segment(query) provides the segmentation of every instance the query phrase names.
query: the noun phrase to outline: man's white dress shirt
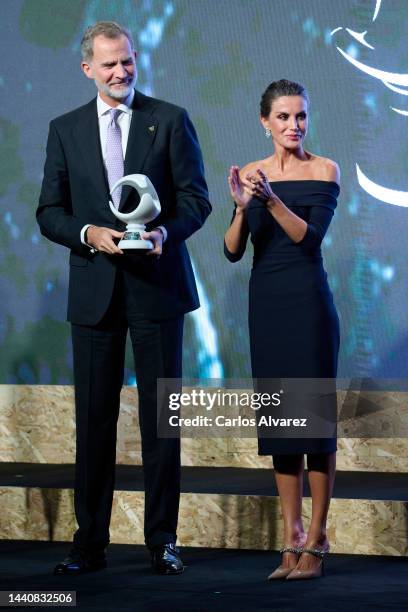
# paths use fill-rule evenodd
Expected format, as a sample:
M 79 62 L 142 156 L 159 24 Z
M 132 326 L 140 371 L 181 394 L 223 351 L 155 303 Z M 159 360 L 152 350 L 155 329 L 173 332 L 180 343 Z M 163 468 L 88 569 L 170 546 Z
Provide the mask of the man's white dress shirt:
M 123 159 L 125 159 L 127 145 L 131 121 L 132 115 L 132 104 L 135 91 L 133 89 L 127 99 L 115 108 L 122 111 L 117 118 L 117 122 L 121 129 L 121 138 L 123 155 Z M 106 155 L 107 133 L 110 117 L 109 112 L 112 107 L 102 100 L 98 92 L 97 101 L 97 109 L 102 157 L 106 171 Z M 92 224 L 87 224 L 82 228 L 80 236 L 81 241 L 84 245 L 89 246 L 85 240 L 85 233 L 87 229 Z M 163 243 L 167 237 L 167 231 L 164 226 L 157 226 L 163 232 Z M 96 250 L 91 247 L 93 252 Z

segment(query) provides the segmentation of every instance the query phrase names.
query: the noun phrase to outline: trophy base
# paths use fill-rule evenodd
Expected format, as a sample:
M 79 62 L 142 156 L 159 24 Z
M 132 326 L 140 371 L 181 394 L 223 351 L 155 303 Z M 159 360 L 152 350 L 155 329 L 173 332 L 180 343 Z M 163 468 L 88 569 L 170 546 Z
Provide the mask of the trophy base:
M 154 248 L 153 242 L 149 240 L 137 239 L 131 240 L 133 239 L 123 239 L 118 243 L 118 247 L 122 250 L 126 251 L 130 250 L 137 251 L 144 251 L 142 250 L 148 251 Z

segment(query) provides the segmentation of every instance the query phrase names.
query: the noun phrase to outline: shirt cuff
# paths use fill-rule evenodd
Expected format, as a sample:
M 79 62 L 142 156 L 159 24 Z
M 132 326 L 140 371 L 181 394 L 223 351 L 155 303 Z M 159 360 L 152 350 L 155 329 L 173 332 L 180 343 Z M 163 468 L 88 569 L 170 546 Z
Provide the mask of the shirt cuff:
M 90 248 L 91 252 L 92 253 L 98 252 L 97 251 L 97 250 L 86 242 L 85 240 L 85 236 L 86 230 L 93 224 L 86 224 L 81 230 L 80 235 L 80 239 L 82 244 Z
M 166 242 L 168 234 L 168 233 L 165 227 L 161 225 L 159 227 L 158 225 L 156 229 L 160 229 L 162 231 L 163 235 L 163 243 Z

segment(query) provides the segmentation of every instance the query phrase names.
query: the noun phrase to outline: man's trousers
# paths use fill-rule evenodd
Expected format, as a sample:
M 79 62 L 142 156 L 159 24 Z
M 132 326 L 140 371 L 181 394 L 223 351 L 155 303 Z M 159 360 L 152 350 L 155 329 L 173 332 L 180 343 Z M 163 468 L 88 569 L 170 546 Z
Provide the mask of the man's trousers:
M 101 322 L 94 326 L 72 325 L 76 416 L 76 431 L 77 447 L 75 481 L 75 511 L 79 527 L 74 537 L 74 546 L 90 552 L 103 550 L 109 542 L 109 527 L 115 479 L 116 438 L 120 401 L 120 392 L 123 384 L 126 336 L 129 329 L 133 350 L 139 401 L 139 416 L 142 444 L 145 496 L 145 542 L 150 547 L 176 541 L 176 535 L 180 490 L 180 442 L 179 438 L 166 439 L 157 437 L 157 378 L 182 378 L 182 358 L 183 316 L 160 321 L 152 321 L 138 313 L 137 300 L 129 290 L 127 275 L 118 269 L 114 293 L 108 310 Z

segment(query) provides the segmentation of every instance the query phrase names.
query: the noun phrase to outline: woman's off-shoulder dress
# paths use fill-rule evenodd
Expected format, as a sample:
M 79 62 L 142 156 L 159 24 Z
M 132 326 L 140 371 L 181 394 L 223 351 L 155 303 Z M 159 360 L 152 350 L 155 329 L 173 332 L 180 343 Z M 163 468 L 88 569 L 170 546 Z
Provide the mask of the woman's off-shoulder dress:
M 324 267 L 321 250 L 321 243 L 332 219 L 340 189 L 337 183 L 318 180 L 271 181 L 272 189 L 288 208 L 307 222 L 307 232 L 299 243 L 292 241 L 260 200 L 255 198 L 251 200 L 245 213 L 247 226 L 254 248 L 253 264 L 249 287 L 249 327 L 252 373 L 253 379 L 325 379 L 332 380 L 336 379 L 339 345 L 339 321 Z M 266 437 L 258 436 L 259 455 L 310 453 L 330 453 L 336 450 L 336 435 L 323 437 Z M 243 252 L 232 255 L 224 246 L 226 257 L 231 261 L 236 261 L 242 257 Z M 325 402 L 336 413 L 334 392 Z

